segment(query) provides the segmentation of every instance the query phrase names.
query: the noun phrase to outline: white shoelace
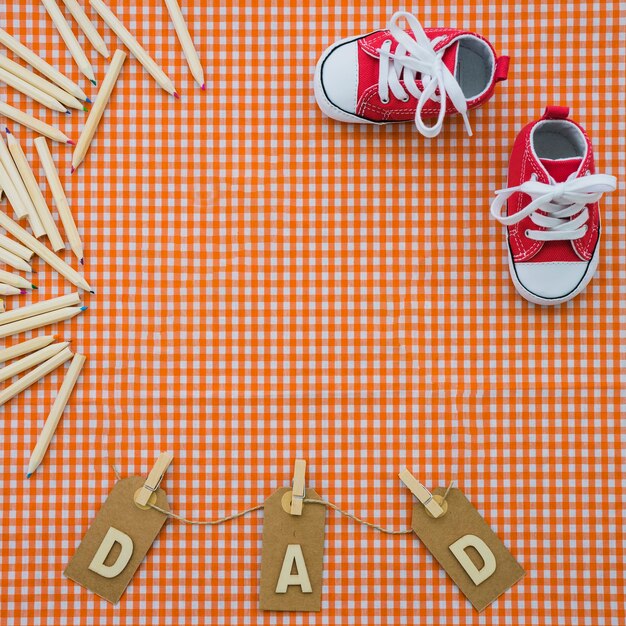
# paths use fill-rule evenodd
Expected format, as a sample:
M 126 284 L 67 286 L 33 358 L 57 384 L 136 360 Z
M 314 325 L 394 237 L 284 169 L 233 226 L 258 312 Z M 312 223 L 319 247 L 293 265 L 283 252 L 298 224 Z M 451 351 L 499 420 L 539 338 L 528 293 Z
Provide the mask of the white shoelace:
M 532 178 L 521 185 L 496 191 L 496 197 L 491 206 L 491 214 L 504 225 L 516 224 L 529 216 L 533 223 L 546 230 L 527 229 L 526 234 L 528 238 L 539 241 L 574 240 L 581 238 L 586 232 L 589 213 L 586 205 L 596 203 L 605 192 L 610 192 L 616 190 L 616 178 L 610 175 L 596 174 L 575 178 L 575 171 L 565 182 L 557 183 L 551 176 L 549 183 L 538 182 L 534 173 Z M 519 191 L 530 196 L 532 200 L 524 209 L 510 216 L 501 214 L 508 198 Z
M 473 135 L 467 115 L 467 102 L 459 84 L 442 59 L 444 49 L 436 53 L 434 46 L 440 38 L 431 42 L 416 17 L 406 11 L 398 11 L 389 19 L 388 30 L 398 43 L 394 53 L 390 52 L 392 42 L 388 39 L 384 42 L 379 51 L 380 56 L 378 90 L 381 101 L 385 103 L 389 101 L 389 88 L 396 98 L 406 102 L 409 97 L 407 91 L 418 100 L 415 118 L 416 127 L 421 134 L 427 137 L 435 137 L 441 130 L 446 112 L 446 95 L 463 118 L 468 134 Z M 441 103 L 436 123 L 429 126 L 425 124 L 421 115 L 424 107 L 429 100 Z M 410 36 L 397 24 L 403 17 L 406 21 L 416 38 Z M 424 90 L 420 91 L 416 84 L 416 75 L 419 71 Z M 404 81 L 404 88 L 400 81 L 402 74 Z M 438 88 L 439 95 L 435 94 Z

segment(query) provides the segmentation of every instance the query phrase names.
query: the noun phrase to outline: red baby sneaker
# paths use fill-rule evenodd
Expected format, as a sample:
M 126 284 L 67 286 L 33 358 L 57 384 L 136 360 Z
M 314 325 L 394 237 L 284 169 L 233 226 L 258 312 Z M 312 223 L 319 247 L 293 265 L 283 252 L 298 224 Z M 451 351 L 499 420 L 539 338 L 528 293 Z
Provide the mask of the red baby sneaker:
M 568 118 L 569 108 L 559 106 L 548 106 L 542 118 L 525 126 L 516 138 L 509 163 L 508 188 L 497 191 L 490 211 L 498 221 L 507 226 L 507 236 L 510 274 L 517 291 L 528 301 L 538 304 L 551 305 L 563 303 L 578 295 L 590 281 L 596 270 L 599 258 L 600 218 L 598 202 L 603 193 L 616 190 L 615 176 L 595 174 L 592 145 L 583 128 Z
M 434 137 L 440 132 L 446 114 L 462 114 L 468 134 L 472 134 L 467 115 L 468 110 L 478 107 L 492 97 L 496 82 L 507 79 L 509 56 L 497 57 L 492 45 L 481 36 L 470 32 L 447 28 L 423 28 L 417 19 L 409 13 L 400 11 L 394 14 L 388 24 L 388 30 L 380 30 L 364 35 L 350 37 L 334 44 L 323 53 L 316 66 L 314 87 L 317 104 L 326 115 L 338 121 L 381 124 L 414 120 L 418 130 L 426 137 Z M 403 30 L 399 24 L 403 17 L 409 25 L 410 31 Z M 423 120 L 436 118 L 435 124 L 427 125 Z

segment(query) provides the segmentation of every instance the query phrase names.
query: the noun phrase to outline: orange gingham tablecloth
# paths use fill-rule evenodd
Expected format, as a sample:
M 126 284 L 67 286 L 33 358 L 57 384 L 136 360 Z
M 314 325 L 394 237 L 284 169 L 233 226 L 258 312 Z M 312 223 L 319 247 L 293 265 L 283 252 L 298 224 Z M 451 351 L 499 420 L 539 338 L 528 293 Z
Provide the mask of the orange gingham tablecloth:
M 96 290 L 87 312 L 58 330 L 90 359 L 43 466 L 28 483 L 24 476 L 27 460 L 62 377 L 58 371 L 2 409 L 0 424 L 0 623 L 10 625 L 121 624 L 477 624 L 618 626 L 624 624 L 623 407 L 625 307 L 624 198 L 621 190 L 603 200 L 603 256 L 598 274 L 584 294 L 559 309 L 540 309 L 518 298 L 509 282 L 502 229 L 488 217 L 493 190 L 504 185 L 509 151 L 517 130 L 549 104 L 569 104 L 594 141 L 599 169 L 625 180 L 625 6 L 620 2 L 440 3 L 413 8 L 425 25 L 462 26 L 484 34 L 512 59 L 511 75 L 486 107 L 471 114 L 475 137 L 466 137 L 460 120 L 449 120 L 441 136 L 428 142 L 408 124 L 373 129 L 325 120 L 314 103 L 312 81 L 314 62 L 329 42 L 381 27 L 398 6 L 391 3 L 254 2 L 242 3 L 181 2 L 208 76 L 206 93 L 193 84 L 162 1 L 116 1 L 111 5 L 172 78 L 183 96 L 179 103 L 160 90 L 134 59 L 128 59 L 91 151 L 78 172 L 69 176 L 70 148 L 52 145 L 86 248 L 86 274 Z M 528 576 L 479 617 L 414 536 L 385 536 L 328 512 L 322 613 L 275 614 L 258 611 L 262 515 L 257 514 L 211 529 L 168 523 L 116 608 L 62 577 L 62 571 L 115 480 L 111 462 L 125 475 L 146 473 L 164 448 L 176 454 L 164 484 L 174 510 L 188 517 L 217 517 L 256 504 L 290 480 L 294 457 L 307 457 L 309 484 L 338 505 L 385 526 L 407 527 L 412 500 L 395 475 L 405 463 L 431 488 L 455 479 L 529 572 Z M 0 3 L 2 25 L 96 95 L 77 69 L 40 3 Z M 49 113 L 3 86 L 2 96 L 77 137 L 86 116 Z M 36 300 L 71 291 L 71 286 L 39 261 Z M 121 44 L 88 7 L 112 51 Z M 108 64 L 86 45 L 100 81 Z M 32 158 L 32 132 L 12 124 Z

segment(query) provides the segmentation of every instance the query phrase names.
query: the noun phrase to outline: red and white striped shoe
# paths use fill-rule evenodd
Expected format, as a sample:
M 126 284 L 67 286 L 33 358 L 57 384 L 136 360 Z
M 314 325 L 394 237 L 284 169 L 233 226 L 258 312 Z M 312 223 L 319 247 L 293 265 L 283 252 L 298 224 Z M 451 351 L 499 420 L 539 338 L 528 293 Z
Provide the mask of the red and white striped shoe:
M 509 56 L 497 56 L 491 44 L 479 34 L 448 28 L 423 28 L 414 16 L 406 12 L 397 12 L 392 16 L 387 29 L 347 38 L 334 44 L 325 51 L 317 63 L 314 84 L 316 100 L 322 111 L 331 118 L 346 122 L 381 124 L 414 120 L 418 130 L 426 137 L 434 137 L 440 132 L 446 115 L 459 114 L 463 117 L 468 134 L 472 134 L 467 114 L 468 110 L 478 107 L 490 99 L 498 82 L 507 79 Z M 399 24 L 403 17 L 411 30 L 404 31 Z M 426 124 L 424 120 L 436 118 L 434 124 Z
M 615 176 L 595 174 L 592 145 L 583 128 L 569 118 L 569 108 L 560 106 L 548 106 L 542 118 L 525 126 L 516 138 L 509 164 L 508 188 L 497 191 L 491 210 L 492 215 L 507 228 L 507 237 L 510 274 L 516 289 L 525 299 L 536 304 L 553 305 L 568 301 L 580 293 L 592 279 L 598 265 L 600 233 L 600 214 L 598 202 L 603 194 L 617 189 Z

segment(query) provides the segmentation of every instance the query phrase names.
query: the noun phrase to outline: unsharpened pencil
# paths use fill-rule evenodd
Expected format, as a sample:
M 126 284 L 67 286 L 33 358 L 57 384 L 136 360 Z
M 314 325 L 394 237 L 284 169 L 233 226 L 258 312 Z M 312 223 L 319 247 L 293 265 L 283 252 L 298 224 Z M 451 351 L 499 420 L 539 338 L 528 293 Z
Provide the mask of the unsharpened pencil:
M 204 72 L 197 52 L 194 45 L 180 7 L 177 0 L 164 0 L 172 21 L 192 75 L 201 88 L 205 90 L 205 81 Z
M 84 256 L 83 245 L 77 228 L 63 187 L 46 139 L 45 137 L 39 137 L 35 139 L 34 143 L 39 155 L 48 183 L 53 195 L 59 215 L 72 250 L 82 264 L 84 261 Z
M 33 250 L 37 256 L 38 256 L 73 284 L 82 289 L 93 292 L 85 278 L 51 251 L 2 211 L 0 211 L 0 226 L 2 227 L 27 247 Z
M 179 96 L 171 80 L 148 53 L 130 33 L 117 17 L 102 0 L 90 0 L 90 4 L 103 20 L 113 31 L 140 63 L 164 90 L 178 98 Z
M 0 28 L 0 43 L 9 49 L 45 76 L 49 80 L 55 83 L 72 95 L 84 101 L 89 101 L 83 90 L 75 83 L 40 57 L 14 37 L 4 30 Z
M 35 447 L 31 455 L 27 471 L 27 478 L 29 478 L 41 463 L 49 446 L 73 390 L 86 360 L 86 356 L 76 353 L 65 375 L 63 382 L 42 430 Z
M 80 304 L 80 294 L 76 292 L 41 301 L 21 307 L 12 309 L 4 313 L 0 314 L 0 326 L 5 324 L 32 317 L 60 309 L 74 306 Z
M 72 145 L 75 143 L 58 129 L 10 105 L 3 101 L 0 101 L 0 115 L 7 117 L 22 125 L 32 129 L 42 135 L 46 136 L 55 141 Z
M 0 382 L 3 382 L 31 368 L 36 366 L 54 356 L 69 346 L 69 342 L 54 343 L 28 355 L 10 365 L 0 368 Z
M 54 0 L 41 0 L 56 28 L 81 72 L 95 85 L 96 83 L 93 69 L 85 53 L 81 47 L 77 39 L 67 22 L 63 14 Z
M 11 285 L 18 288 L 23 289 L 37 289 L 37 287 L 28 280 L 17 274 L 5 271 L 0 269 L 0 282 Z
M 87 110 L 80 100 L 54 83 L 38 75 L 9 58 L 0 55 L 0 68 L 4 69 L 29 84 L 52 97 L 66 107 L 82 110 Z
M 29 214 L 25 209 L 20 196 L 3 164 L 0 159 L 0 184 L 6 194 L 8 202 L 13 209 L 18 219 L 21 219 Z
M 26 354 L 33 352 L 50 344 L 57 340 L 58 336 L 56 335 L 44 335 L 32 338 L 14 345 L 8 348 L 0 350 L 0 363 L 3 363 Z
M 49 359 L 0 392 L 0 406 L 4 405 L 10 400 L 56 369 L 61 365 L 74 356 L 69 348 L 65 348 L 64 350 Z
M 72 158 L 72 172 L 78 167 L 83 160 L 88 150 L 107 105 L 116 82 L 126 58 L 126 53 L 121 50 L 116 50 L 108 70 L 94 104 L 89 114 L 84 128 L 75 147 Z
M 40 220 L 41 221 L 54 251 L 65 249 L 65 245 L 52 216 L 49 208 L 24 152 L 20 144 L 7 127 L 7 143 L 13 159 L 35 207 Z
M 80 307 L 68 307 L 27 318 L 0 326 L 0 338 L 6 337 L 43 327 L 71 319 L 88 308 L 85 305 Z
M 76 0 L 62 0 L 74 18 L 85 35 L 92 45 L 100 54 L 106 58 L 110 57 L 108 50 L 104 41 L 96 28 L 89 19 L 82 7 Z

